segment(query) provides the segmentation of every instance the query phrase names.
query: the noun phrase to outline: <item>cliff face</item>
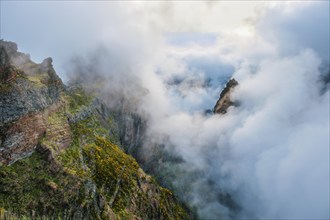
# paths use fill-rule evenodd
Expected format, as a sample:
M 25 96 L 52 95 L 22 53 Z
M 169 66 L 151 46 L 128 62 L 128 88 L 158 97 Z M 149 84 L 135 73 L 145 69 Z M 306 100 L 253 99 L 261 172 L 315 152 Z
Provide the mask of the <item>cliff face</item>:
M 222 92 L 221 91 L 220 97 L 215 106 L 213 111 L 214 113 L 223 114 L 227 113 L 227 111 L 230 106 L 234 106 L 238 104 L 236 103 L 234 103 L 231 98 L 231 93 L 232 93 L 234 88 L 238 85 L 238 82 L 234 79 L 232 79 L 228 81 L 225 87 Z
M 116 144 L 121 143 L 129 143 L 129 135 L 138 136 L 125 132 L 127 140 L 120 140 L 121 134 L 128 128 L 121 128 L 116 115 L 101 101 L 78 86 L 66 89 L 52 67 L 52 61 L 49 57 L 39 65 L 31 61 L 28 55 L 18 52 L 16 44 L 10 42 L 0 41 L 0 137 L 0 217 L 9 216 L 15 218 L 29 217 L 33 218 L 43 216 L 52 218 L 59 217 L 66 219 L 183 219 L 189 218 L 186 211 L 170 191 L 159 186 L 153 178 L 144 173 L 134 158 L 124 153 Z M 123 123 L 135 125 L 132 121 Z
M 47 115 L 61 108 L 60 95 L 64 88 L 60 79 L 56 74 L 52 66 L 52 61 L 50 58 L 46 59 L 39 65 L 31 61 L 27 55 L 17 52 L 17 46 L 15 43 L 0 41 L 1 66 L 0 79 L 1 79 L 0 90 L 0 162 L 6 165 L 14 162 L 19 159 L 28 155 L 34 150 L 37 145 L 39 139 L 45 134 L 46 130 L 50 133 L 60 132 L 45 121 Z M 66 146 L 70 143 L 70 139 L 68 129 L 68 123 L 62 129 L 66 134 L 60 145 Z

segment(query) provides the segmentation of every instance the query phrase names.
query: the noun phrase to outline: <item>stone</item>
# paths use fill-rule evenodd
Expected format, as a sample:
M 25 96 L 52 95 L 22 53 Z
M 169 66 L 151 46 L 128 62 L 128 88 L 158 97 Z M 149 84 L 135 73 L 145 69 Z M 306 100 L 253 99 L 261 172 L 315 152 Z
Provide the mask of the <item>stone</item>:
M 237 103 L 234 103 L 231 98 L 231 93 L 232 95 L 233 90 L 238 84 L 238 83 L 234 78 L 230 80 L 229 80 L 226 85 L 222 92 L 221 91 L 220 97 L 215 106 L 213 112 L 219 114 L 226 114 L 229 107 L 232 106 L 237 106 Z

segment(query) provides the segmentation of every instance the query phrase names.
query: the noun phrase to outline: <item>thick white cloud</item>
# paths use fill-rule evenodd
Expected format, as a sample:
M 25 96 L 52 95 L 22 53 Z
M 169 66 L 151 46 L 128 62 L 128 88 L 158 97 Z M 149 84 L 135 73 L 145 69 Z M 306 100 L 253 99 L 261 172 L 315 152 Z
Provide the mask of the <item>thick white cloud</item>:
M 249 70 L 240 69 L 235 73 L 241 80 L 234 97 L 242 104 L 238 109 L 234 109 L 224 116 L 213 116 L 208 118 L 198 115 L 192 115 L 185 113 L 175 113 L 171 115 L 157 118 L 151 130 L 157 133 L 162 133 L 169 136 L 170 146 L 175 145 L 175 153 L 181 155 L 186 162 L 198 170 L 203 170 L 207 172 L 205 179 L 212 179 L 217 186 L 210 186 L 208 190 L 224 189 L 234 194 L 236 200 L 243 208 L 242 217 L 277 218 L 328 218 L 329 212 L 329 91 L 321 96 L 318 83 L 320 58 L 311 50 L 307 50 L 294 57 L 286 57 L 261 61 L 257 72 L 251 74 Z M 215 217 L 219 211 L 227 211 L 210 195 L 203 199 L 206 183 L 199 179 L 196 183 L 192 183 L 194 190 L 192 195 L 200 209 L 201 213 L 208 217 Z
M 204 173 L 199 180 L 190 183 L 178 181 L 178 185 L 184 184 L 192 186 L 191 202 L 199 207 L 199 212 L 206 218 L 226 217 L 227 209 L 220 204 L 215 195 L 222 190 L 229 192 L 242 208 L 241 217 L 274 218 L 286 219 L 291 218 L 306 219 L 329 218 L 329 92 L 320 95 L 320 76 L 319 67 L 326 57 L 324 48 L 316 47 L 313 40 L 301 42 L 311 36 L 320 36 L 328 31 L 326 26 L 314 29 L 313 23 L 317 23 L 318 18 L 311 16 L 306 26 L 307 30 L 302 34 L 297 31 L 291 18 L 302 17 L 306 14 L 312 15 L 326 7 L 328 3 L 314 5 L 308 2 L 308 6 L 300 5 L 296 8 L 290 8 L 290 17 L 286 18 L 286 11 L 276 6 L 267 10 L 256 22 L 255 37 L 242 40 L 240 36 L 230 34 L 221 38 L 215 50 L 206 48 L 208 52 L 195 50 L 196 46 L 169 51 L 178 59 L 192 55 L 203 59 L 205 54 L 213 54 L 221 62 L 233 65 L 236 69 L 234 76 L 240 83 L 233 97 L 241 103 L 240 107 L 231 111 L 225 116 L 204 117 L 197 114 L 191 114 L 181 102 L 177 103 L 177 96 L 169 94 L 166 100 L 179 109 L 174 112 L 167 111 L 166 115 L 157 115 L 151 127 L 151 136 L 158 133 L 165 134 L 170 138 L 165 140 L 171 150 L 182 156 L 188 165 L 187 171 L 193 168 Z M 285 24 L 281 33 L 281 26 L 272 23 L 271 19 L 289 23 L 295 27 L 288 29 Z M 181 67 L 179 76 L 185 75 L 189 80 L 195 73 Z M 288 39 L 282 38 L 281 34 L 293 36 L 291 40 L 298 40 L 294 46 Z M 328 46 L 328 41 L 324 37 L 317 39 L 318 44 Z M 200 90 L 188 89 L 194 98 L 198 98 Z M 199 82 L 209 75 L 205 69 Z M 267 36 L 274 27 L 275 33 L 271 39 Z M 307 21 L 304 19 L 297 26 L 303 26 Z M 329 14 L 321 13 L 324 20 Z M 212 185 L 208 185 L 208 180 L 216 182 Z M 194 103 L 190 103 L 190 109 L 194 107 Z M 269 18 L 271 13 L 277 16 Z

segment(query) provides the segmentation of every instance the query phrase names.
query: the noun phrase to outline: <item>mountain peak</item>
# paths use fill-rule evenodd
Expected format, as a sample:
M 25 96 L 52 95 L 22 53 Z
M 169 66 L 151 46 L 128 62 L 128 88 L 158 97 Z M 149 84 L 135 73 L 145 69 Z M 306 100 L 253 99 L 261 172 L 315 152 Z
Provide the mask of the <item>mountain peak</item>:
M 238 82 L 233 78 L 227 82 L 227 83 L 225 87 L 220 94 L 220 97 L 215 106 L 213 111 L 214 113 L 223 114 L 227 113 L 227 109 L 231 106 L 235 105 L 235 104 L 231 99 L 231 94 L 233 90 L 238 84 Z

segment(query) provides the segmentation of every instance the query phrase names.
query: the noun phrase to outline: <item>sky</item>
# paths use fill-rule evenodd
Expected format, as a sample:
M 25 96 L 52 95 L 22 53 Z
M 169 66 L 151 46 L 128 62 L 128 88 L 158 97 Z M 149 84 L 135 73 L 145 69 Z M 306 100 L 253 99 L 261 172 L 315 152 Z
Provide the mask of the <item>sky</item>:
M 166 40 L 175 44 L 187 44 L 189 39 L 201 42 L 203 37 L 207 42 L 207 35 L 213 33 L 214 38 L 224 31 L 229 32 L 244 26 L 245 20 L 254 14 L 256 5 L 264 5 L 257 2 L 238 2 L 234 3 L 214 2 L 201 3 L 197 2 L 168 2 L 162 1 L 149 3 L 137 2 L 88 1 L 1 1 L 1 38 L 17 42 L 21 51 L 29 53 L 35 61 L 40 62 L 46 57 L 52 56 L 57 69 L 62 70 L 63 63 L 72 56 L 87 51 L 101 43 L 110 43 L 124 39 L 127 46 L 136 46 L 135 37 L 130 35 L 131 32 L 138 35 L 151 34 L 150 39 L 145 36 L 135 36 L 145 38 L 146 43 L 153 43 L 147 41 L 162 41 L 162 37 L 171 36 Z M 178 33 L 175 40 L 173 33 Z M 203 36 L 199 35 L 202 33 L 207 33 Z M 192 34 L 183 34 L 187 32 Z
M 183 170 L 179 177 L 173 180 L 178 192 L 182 189 L 191 189 L 183 196 L 191 205 L 196 206 L 200 217 L 211 219 L 232 217 L 231 212 L 217 197 L 221 191 L 229 193 L 241 209 L 237 218 L 280 219 L 329 219 L 329 85 L 322 79 L 329 74 L 329 1 L 214 1 L 142 2 L 134 1 L 124 2 L 102 1 L 1 1 L 1 38 L 16 42 L 20 51 L 31 54 L 33 60 L 40 62 L 47 57 L 52 57 L 55 69 L 65 82 L 79 78 L 98 85 L 103 90 L 103 97 L 110 106 L 116 106 L 122 97 L 132 104 L 137 112 L 148 119 L 147 139 L 144 147 L 148 152 L 154 143 L 163 144 L 168 151 L 183 158 L 184 163 L 179 165 L 168 164 L 171 171 Z M 202 114 L 205 110 L 212 109 L 227 81 L 233 77 L 240 83 L 232 95 L 232 99 L 241 103 L 239 107 L 231 108 L 225 116 Z

